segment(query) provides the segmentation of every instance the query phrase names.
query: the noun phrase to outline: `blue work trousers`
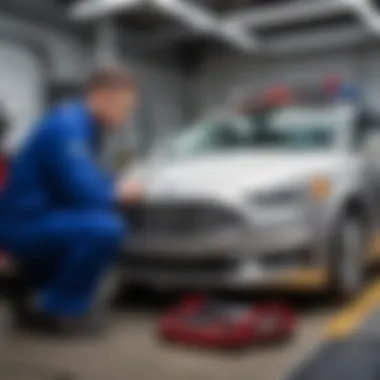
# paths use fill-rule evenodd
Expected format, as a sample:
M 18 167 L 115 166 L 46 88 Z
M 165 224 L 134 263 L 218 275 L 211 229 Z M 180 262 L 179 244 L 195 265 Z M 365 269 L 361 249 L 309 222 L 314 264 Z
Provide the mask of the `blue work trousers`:
M 16 262 L 21 263 L 24 272 L 30 280 L 34 281 L 37 288 L 37 299 L 42 310 L 51 315 L 60 316 L 78 316 L 86 314 L 90 310 L 96 296 L 101 281 L 109 267 L 116 259 L 123 239 L 127 232 L 124 222 L 116 213 L 104 211 L 80 210 L 53 211 L 46 215 L 39 217 L 11 218 L 6 222 L 0 222 L 0 227 L 3 233 L 4 246 L 15 258 Z

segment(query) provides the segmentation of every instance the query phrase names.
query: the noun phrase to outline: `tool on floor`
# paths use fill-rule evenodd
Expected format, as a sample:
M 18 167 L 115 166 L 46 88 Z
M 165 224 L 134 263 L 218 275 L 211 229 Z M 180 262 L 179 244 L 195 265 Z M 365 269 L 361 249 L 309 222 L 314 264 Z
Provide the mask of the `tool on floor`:
M 296 317 L 292 308 L 280 302 L 264 302 L 253 305 L 247 305 L 208 298 L 201 295 L 192 295 L 187 297 L 165 314 L 159 322 L 158 331 L 160 337 L 167 341 L 211 348 L 237 349 L 246 347 L 255 344 L 283 341 L 290 337 L 294 334 L 296 323 Z

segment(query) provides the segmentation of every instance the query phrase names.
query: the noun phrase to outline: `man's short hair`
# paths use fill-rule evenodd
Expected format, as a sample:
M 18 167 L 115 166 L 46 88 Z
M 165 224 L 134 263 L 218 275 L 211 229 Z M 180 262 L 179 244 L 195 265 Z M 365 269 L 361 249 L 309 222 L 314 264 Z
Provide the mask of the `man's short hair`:
M 137 85 L 135 79 L 133 75 L 129 69 L 122 67 L 102 67 L 94 70 L 90 75 L 87 80 L 86 85 L 86 91 L 90 92 L 103 89 L 124 89 L 137 90 Z

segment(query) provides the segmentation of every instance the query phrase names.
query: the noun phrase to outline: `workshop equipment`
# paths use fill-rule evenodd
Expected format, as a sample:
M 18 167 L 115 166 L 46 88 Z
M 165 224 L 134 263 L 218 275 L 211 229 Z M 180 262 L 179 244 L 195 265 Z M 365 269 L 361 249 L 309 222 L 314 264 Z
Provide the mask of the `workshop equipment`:
M 254 344 L 284 341 L 294 334 L 296 323 L 296 316 L 292 309 L 288 306 L 279 302 L 264 302 L 253 305 L 247 305 L 211 299 L 201 295 L 194 295 L 187 297 L 163 316 L 159 323 L 158 330 L 160 337 L 167 341 L 210 348 L 232 349 L 243 348 Z

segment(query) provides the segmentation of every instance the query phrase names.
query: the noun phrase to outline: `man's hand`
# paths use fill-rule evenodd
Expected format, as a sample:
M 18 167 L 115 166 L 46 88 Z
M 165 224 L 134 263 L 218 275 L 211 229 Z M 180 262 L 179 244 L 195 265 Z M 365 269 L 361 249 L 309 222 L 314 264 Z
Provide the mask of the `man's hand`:
M 124 180 L 119 183 L 117 189 L 117 193 L 119 201 L 123 204 L 133 203 L 136 202 L 140 201 L 143 197 L 144 192 L 143 190 L 143 186 L 139 183 L 135 181 L 129 180 Z

